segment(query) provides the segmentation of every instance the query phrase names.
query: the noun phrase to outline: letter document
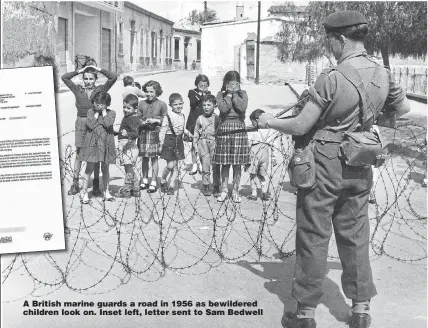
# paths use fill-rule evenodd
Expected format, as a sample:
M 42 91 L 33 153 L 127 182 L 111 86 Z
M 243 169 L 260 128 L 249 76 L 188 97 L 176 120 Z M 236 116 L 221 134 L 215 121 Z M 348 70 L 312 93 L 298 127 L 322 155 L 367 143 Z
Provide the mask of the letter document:
M 39 67 L 17 68 L 0 70 L 0 254 L 65 249 L 63 210 L 61 192 L 60 161 L 59 156 L 54 87 L 53 80 L 53 70 L 51 66 Z

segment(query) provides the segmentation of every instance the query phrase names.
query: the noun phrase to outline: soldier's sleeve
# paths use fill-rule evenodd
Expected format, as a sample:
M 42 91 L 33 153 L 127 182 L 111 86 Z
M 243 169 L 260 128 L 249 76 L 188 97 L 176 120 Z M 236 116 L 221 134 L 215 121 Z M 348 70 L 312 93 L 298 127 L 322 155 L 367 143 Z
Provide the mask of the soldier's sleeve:
M 323 111 L 327 108 L 332 101 L 336 90 L 336 78 L 335 74 L 337 74 L 335 70 L 330 68 L 323 71 L 318 77 L 314 85 L 309 88 L 310 101 L 311 100 Z
M 397 117 L 399 117 L 409 112 L 410 110 L 410 104 L 406 97 L 406 93 L 399 84 L 395 82 L 394 77 L 388 69 L 389 85 L 389 92 L 385 104 L 386 112 L 395 113 Z

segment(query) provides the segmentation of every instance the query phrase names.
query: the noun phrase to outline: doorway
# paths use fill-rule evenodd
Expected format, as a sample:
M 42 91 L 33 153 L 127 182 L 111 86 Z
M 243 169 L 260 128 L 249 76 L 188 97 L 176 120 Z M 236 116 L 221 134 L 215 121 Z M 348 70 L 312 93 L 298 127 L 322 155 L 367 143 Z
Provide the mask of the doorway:
M 102 28 L 102 54 L 101 67 L 105 69 L 110 71 L 111 69 L 111 31 L 110 29 Z

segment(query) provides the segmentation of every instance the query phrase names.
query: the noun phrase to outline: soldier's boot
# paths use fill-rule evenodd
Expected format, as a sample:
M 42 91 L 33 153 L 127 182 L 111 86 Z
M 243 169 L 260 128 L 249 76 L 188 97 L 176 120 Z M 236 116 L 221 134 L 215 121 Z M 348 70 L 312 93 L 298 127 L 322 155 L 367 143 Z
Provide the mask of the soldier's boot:
M 349 328 L 367 328 L 370 326 L 371 322 L 371 318 L 369 314 L 353 313 L 351 317 Z
M 316 328 L 316 322 L 314 318 L 298 318 L 295 316 L 291 317 L 293 318 L 288 318 L 284 316 L 282 319 L 281 323 L 284 328 Z
M 74 195 L 78 194 L 80 190 L 79 185 L 79 179 L 77 178 L 73 178 L 73 183 L 68 192 L 68 195 Z
M 349 326 L 351 328 L 367 328 L 370 326 L 371 322 L 371 318 L 369 313 L 370 311 L 370 300 L 366 301 L 353 301 L 352 310 L 351 308 L 352 314 Z
M 100 191 L 99 184 L 100 186 L 99 182 L 99 178 L 94 178 L 93 181 L 92 195 L 95 197 L 100 197 L 102 196 L 102 192 Z
M 316 307 L 314 307 L 300 303 L 298 303 L 297 311 L 295 313 L 283 317 L 281 322 L 284 328 L 316 328 L 316 322 L 314 318 L 315 312 Z

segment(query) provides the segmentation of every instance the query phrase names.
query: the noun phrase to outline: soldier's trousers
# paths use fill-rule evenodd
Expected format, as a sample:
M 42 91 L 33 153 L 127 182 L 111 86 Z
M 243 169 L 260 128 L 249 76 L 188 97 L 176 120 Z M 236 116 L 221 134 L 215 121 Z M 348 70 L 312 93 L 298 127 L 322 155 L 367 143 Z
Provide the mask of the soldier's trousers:
M 316 141 L 314 152 L 317 186 L 312 190 L 299 190 L 297 195 L 296 218 L 297 223 L 296 240 L 296 260 L 292 294 L 298 302 L 311 306 L 316 307 L 322 294 L 322 286 L 326 271 L 329 241 L 334 230 L 335 236 L 343 271 L 341 279 L 343 290 L 347 298 L 359 301 L 369 300 L 377 294 L 372 278 L 372 273 L 369 258 L 369 243 L 370 233 L 368 213 L 368 199 L 372 182 L 372 172 L 371 167 L 366 168 L 346 166 L 338 157 L 339 151 L 339 143 L 323 143 Z

